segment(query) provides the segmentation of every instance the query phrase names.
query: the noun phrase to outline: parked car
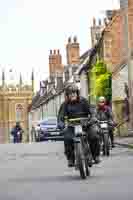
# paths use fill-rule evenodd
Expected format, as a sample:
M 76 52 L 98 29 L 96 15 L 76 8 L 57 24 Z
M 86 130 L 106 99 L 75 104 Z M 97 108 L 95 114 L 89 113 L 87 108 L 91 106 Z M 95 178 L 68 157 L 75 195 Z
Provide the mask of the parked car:
M 55 117 L 50 117 L 48 118 L 47 118 L 39 122 L 38 123 L 36 127 L 35 126 L 36 134 L 36 140 L 37 142 L 42 141 L 48 140 L 46 138 L 47 136 L 51 136 L 60 135 L 60 133 L 57 127 L 57 118 Z

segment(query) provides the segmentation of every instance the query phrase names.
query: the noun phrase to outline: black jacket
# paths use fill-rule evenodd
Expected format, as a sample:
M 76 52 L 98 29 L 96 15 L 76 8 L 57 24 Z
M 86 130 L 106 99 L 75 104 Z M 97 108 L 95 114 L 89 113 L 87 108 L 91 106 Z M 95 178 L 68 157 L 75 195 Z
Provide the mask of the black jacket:
M 58 121 L 58 125 L 63 125 L 64 123 L 65 117 L 72 118 L 83 117 L 87 117 L 89 116 L 91 118 L 95 116 L 95 113 L 92 111 L 91 106 L 88 102 L 84 97 L 80 97 L 78 101 L 74 102 L 63 102 L 60 107 L 58 114 L 57 121 Z
M 106 109 L 102 110 L 98 108 L 97 109 L 97 116 L 98 120 L 104 121 L 108 120 L 106 121 L 110 121 L 109 122 L 114 124 L 114 120 L 113 117 L 114 119 L 113 114 L 111 108 L 109 106 L 105 106 L 105 108 Z
M 20 126 L 16 126 L 12 129 L 11 133 L 13 136 L 17 136 L 17 133 L 20 132 L 22 133 L 23 131 L 21 127 Z

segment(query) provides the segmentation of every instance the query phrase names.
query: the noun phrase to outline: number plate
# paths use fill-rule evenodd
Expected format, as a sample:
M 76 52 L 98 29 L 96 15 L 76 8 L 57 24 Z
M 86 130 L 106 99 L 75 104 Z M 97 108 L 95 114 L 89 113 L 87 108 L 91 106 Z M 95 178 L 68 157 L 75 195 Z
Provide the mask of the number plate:
M 107 123 L 103 123 L 102 125 L 101 123 L 101 128 L 107 128 L 108 127 Z
M 82 126 L 81 125 L 77 125 L 76 127 L 75 125 L 75 134 L 83 133 L 82 132 Z
M 59 133 L 55 131 L 56 132 L 51 132 L 50 135 L 59 135 Z

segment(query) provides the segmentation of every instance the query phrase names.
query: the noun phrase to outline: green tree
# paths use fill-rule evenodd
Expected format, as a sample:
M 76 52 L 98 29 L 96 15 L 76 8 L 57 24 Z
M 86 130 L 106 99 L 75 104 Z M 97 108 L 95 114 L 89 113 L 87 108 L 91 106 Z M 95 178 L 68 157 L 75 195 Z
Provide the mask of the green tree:
M 93 65 L 91 72 L 91 80 L 94 80 L 90 82 L 92 83 L 90 84 L 94 84 L 91 87 L 91 93 L 96 99 L 97 100 L 99 96 L 105 96 L 108 101 L 109 99 L 109 102 L 112 98 L 112 77 L 111 72 L 108 71 L 106 65 L 102 60 L 98 60 L 95 65 Z

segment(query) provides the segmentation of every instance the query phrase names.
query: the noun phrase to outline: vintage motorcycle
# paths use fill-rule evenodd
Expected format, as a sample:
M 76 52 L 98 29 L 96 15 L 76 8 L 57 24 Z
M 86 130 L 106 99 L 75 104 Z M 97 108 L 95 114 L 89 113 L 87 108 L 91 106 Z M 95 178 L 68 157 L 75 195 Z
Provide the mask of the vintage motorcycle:
M 74 130 L 74 135 L 73 139 L 74 143 L 75 163 L 75 169 L 78 170 L 79 170 L 81 178 L 84 179 L 88 176 L 90 175 L 90 167 L 92 167 L 93 160 L 89 143 L 88 144 L 87 134 L 83 131 L 82 124 L 84 124 L 84 120 L 88 120 L 88 118 L 74 118 L 76 119 L 71 119 L 67 120 L 66 125 L 68 127 L 72 127 Z
M 103 155 L 108 156 L 110 155 L 111 145 L 109 133 L 109 126 L 108 121 L 99 121 L 100 131 L 101 141 L 101 145 L 103 153 Z

